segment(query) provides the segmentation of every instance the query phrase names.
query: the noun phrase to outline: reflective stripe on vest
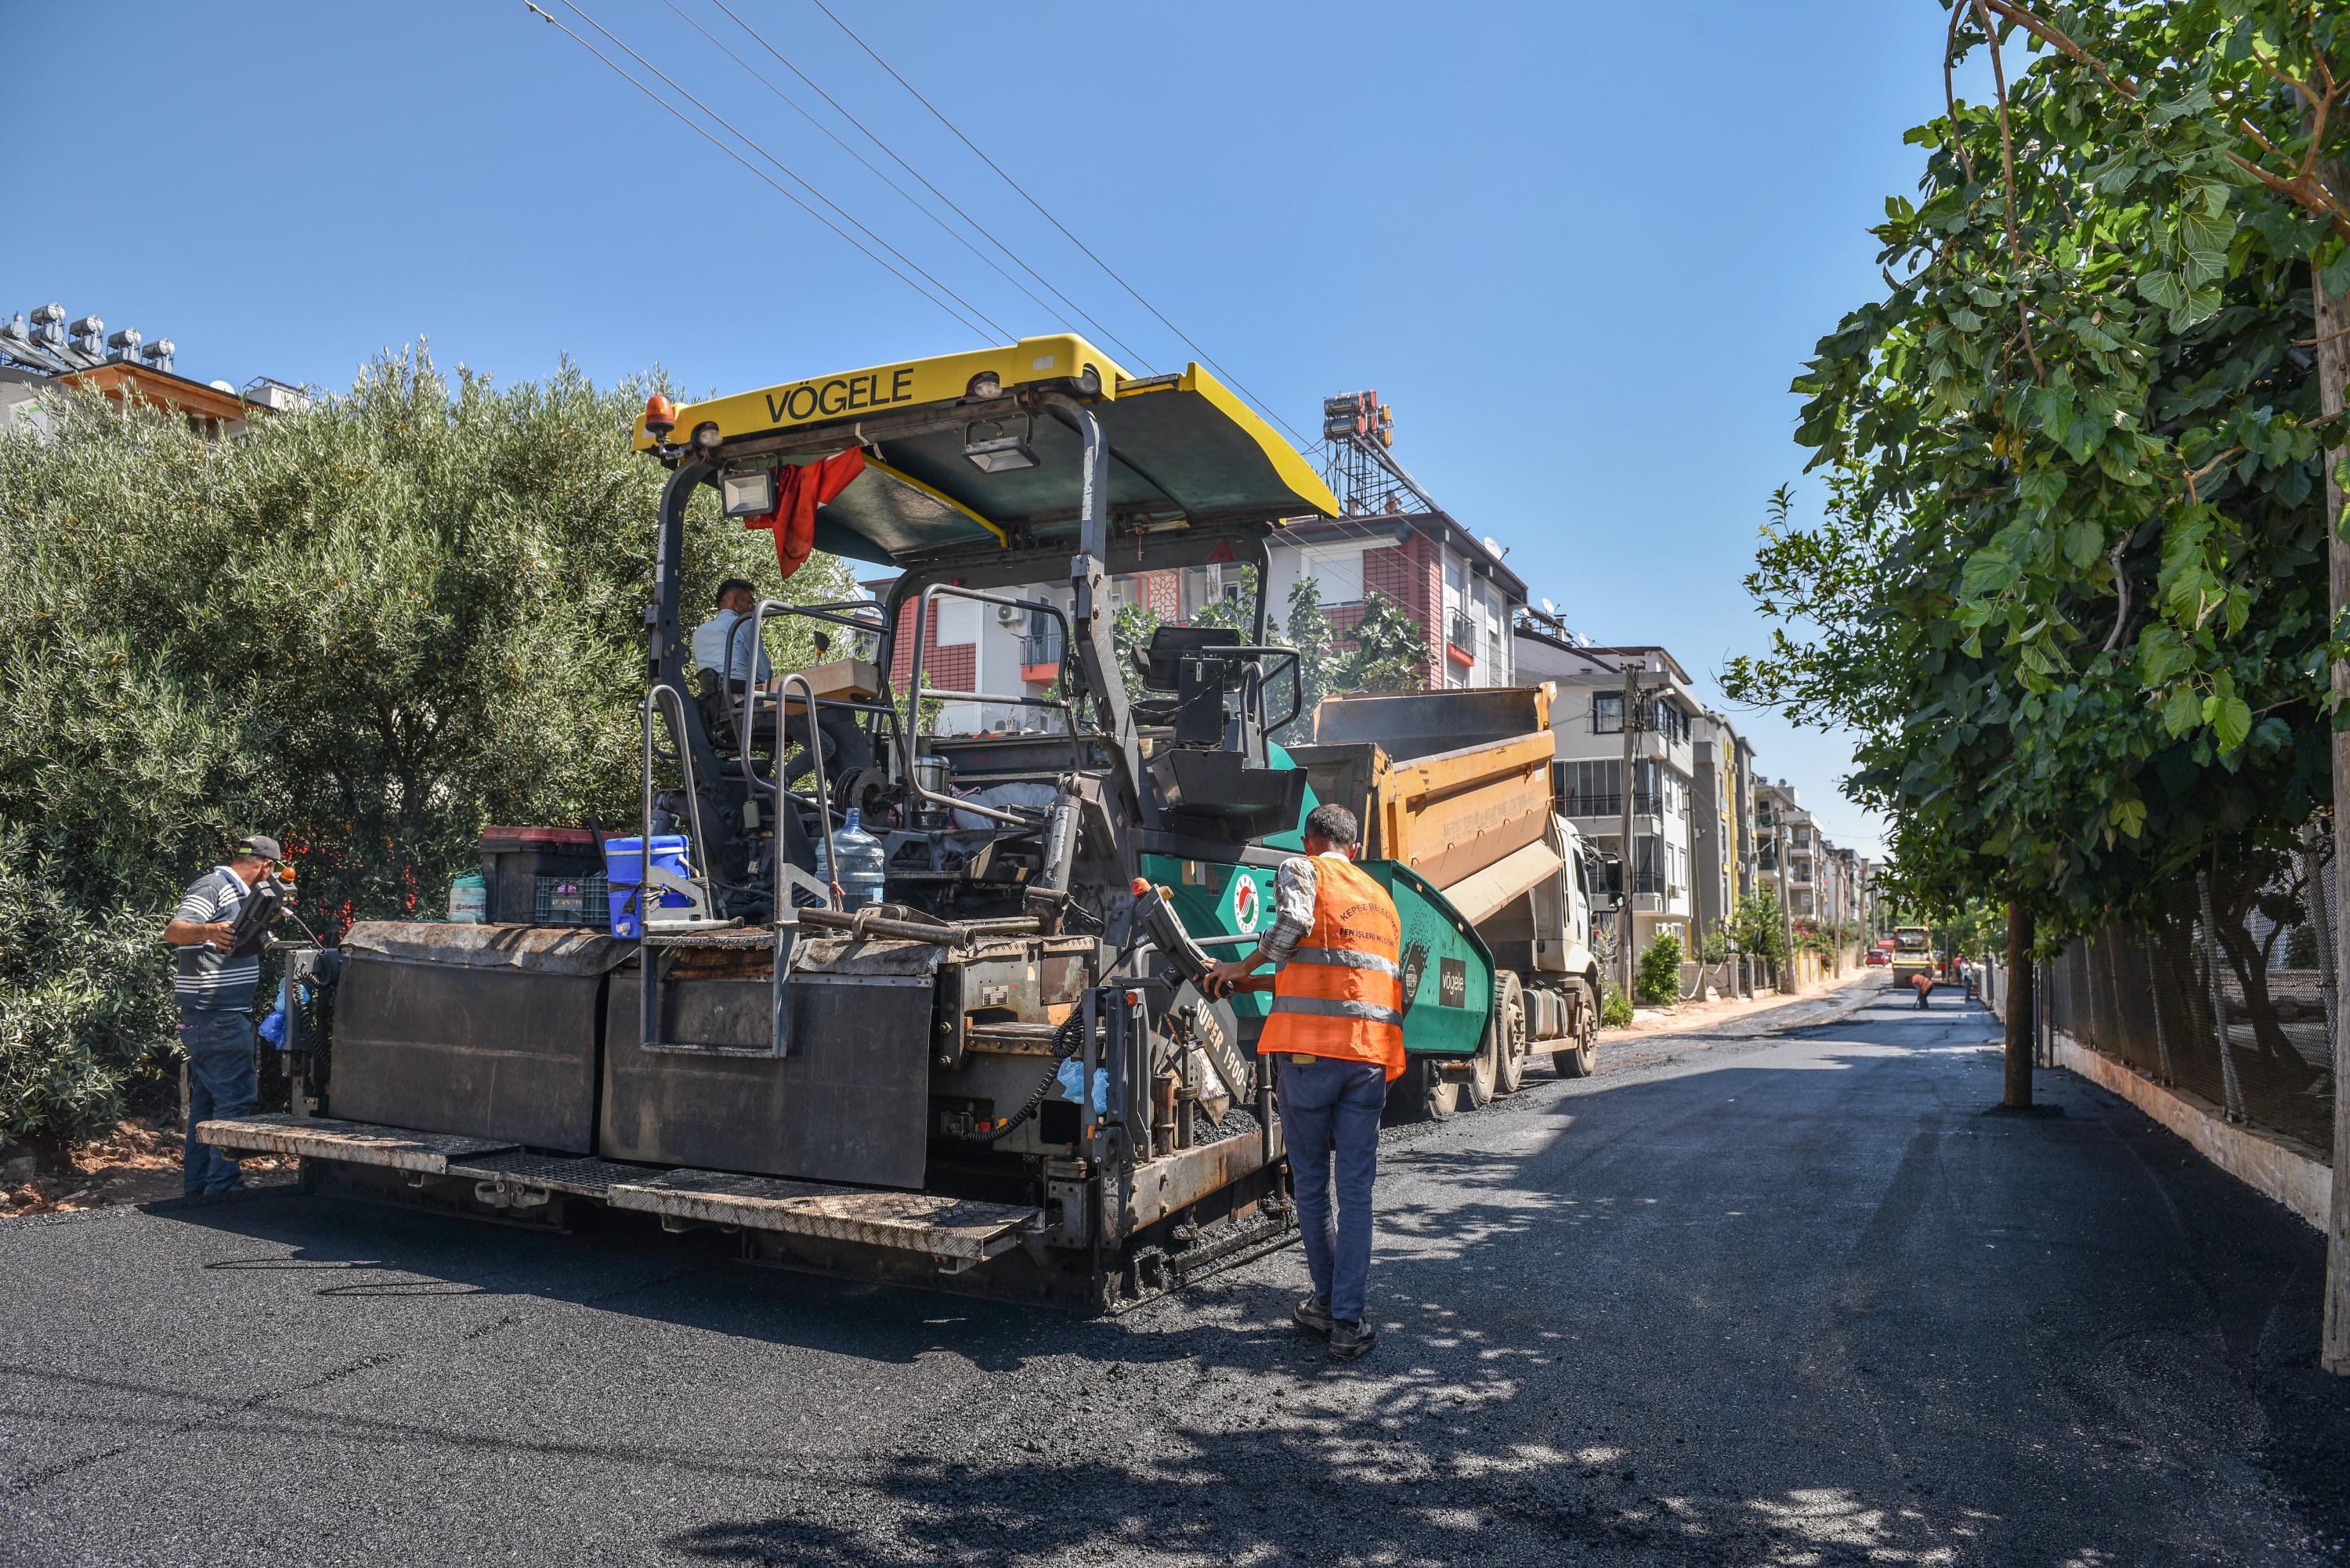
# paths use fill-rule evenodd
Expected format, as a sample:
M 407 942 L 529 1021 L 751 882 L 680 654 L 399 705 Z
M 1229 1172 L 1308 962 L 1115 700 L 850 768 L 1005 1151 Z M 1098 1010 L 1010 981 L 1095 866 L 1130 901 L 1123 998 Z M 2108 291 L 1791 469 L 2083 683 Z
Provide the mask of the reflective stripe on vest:
M 1301 946 L 1294 950 L 1293 961 L 1371 970 L 1400 980 L 1401 972 L 1398 963 L 1376 953 L 1353 950 Z
M 1293 1053 L 1379 1064 L 1390 1079 L 1401 1074 L 1404 1057 L 1399 919 L 1390 898 L 1378 881 L 1347 860 L 1325 857 L 1315 858 L 1315 911 L 1305 940 L 1275 974 L 1274 993 L 1258 1047 L 1264 1054 Z
M 1304 996 L 1276 996 L 1269 1007 L 1271 1012 L 1346 1018 L 1359 1018 L 1401 1026 L 1403 1012 L 1399 1009 L 1359 1001 Z

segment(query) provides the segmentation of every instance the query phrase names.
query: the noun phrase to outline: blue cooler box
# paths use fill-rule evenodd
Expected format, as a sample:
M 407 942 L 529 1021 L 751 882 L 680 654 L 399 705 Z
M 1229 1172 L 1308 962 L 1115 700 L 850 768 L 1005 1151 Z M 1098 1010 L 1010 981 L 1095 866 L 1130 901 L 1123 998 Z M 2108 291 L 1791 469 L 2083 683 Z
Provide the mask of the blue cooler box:
M 607 871 L 611 936 L 626 940 L 641 939 L 642 839 L 639 836 L 608 838 L 603 845 Z M 690 840 L 685 835 L 656 836 L 651 840 L 651 863 L 681 877 L 690 873 L 687 854 Z M 681 894 L 664 891 L 660 897 L 660 908 L 689 908 L 690 900 Z

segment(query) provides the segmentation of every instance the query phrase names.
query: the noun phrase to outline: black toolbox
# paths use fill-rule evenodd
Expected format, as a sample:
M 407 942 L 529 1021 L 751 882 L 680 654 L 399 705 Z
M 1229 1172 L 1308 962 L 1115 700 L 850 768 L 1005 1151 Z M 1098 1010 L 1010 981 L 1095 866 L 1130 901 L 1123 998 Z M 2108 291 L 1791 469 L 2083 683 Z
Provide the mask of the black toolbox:
M 609 919 L 600 836 L 588 828 L 496 826 L 484 828 L 479 845 L 486 891 L 484 920 L 492 924 L 604 927 Z

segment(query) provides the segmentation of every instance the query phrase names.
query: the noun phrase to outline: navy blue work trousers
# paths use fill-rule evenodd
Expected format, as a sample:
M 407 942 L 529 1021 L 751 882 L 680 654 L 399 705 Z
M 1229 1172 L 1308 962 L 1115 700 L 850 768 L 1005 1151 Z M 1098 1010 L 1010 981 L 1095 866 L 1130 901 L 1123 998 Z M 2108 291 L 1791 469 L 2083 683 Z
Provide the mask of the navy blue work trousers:
M 1293 1177 L 1297 1216 L 1315 1295 L 1338 1321 L 1360 1322 L 1364 1313 L 1373 1235 L 1372 1200 L 1379 1122 L 1388 1087 L 1383 1067 L 1375 1063 L 1279 1054 L 1276 1086 L 1283 1133 Z
M 250 1114 L 257 1098 L 255 1025 L 247 1013 L 240 1010 L 181 1008 L 178 1035 L 188 1060 L 187 1131 L 183 1161 L 183 1189 L 188 1196 L 233 1190 L 241 1181 L 240 1163 L 214 1147 L 198 1142 L 196 1129 L 204 1119 L 239 1117 Z

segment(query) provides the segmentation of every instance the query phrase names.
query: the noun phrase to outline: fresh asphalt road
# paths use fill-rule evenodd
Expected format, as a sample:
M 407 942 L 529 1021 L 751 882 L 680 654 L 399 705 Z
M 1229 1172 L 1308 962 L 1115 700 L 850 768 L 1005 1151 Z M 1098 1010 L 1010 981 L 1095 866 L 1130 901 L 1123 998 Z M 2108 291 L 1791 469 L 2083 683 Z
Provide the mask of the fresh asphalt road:
M 2056 1117 L 1990 1116 L 2001 1083 L 1989 1016 L 1943 993 L 1924 1014 L 1868 984 L 1857 1012 L 1785 1033 L 1786 1012 L 1705 1036 L 1630 1041 L 1593 1081 L 1548 1079 L 1490 1111 L 1387 1136 L 1371 1360 L 1333 1369 L 1284 1321 L 1305 1274 L 1293 1248 L 1116 1320 L 1090 1323 L 919 1293 L 854 1289 L 732 1266 L 712 1244 L 629 1232 L 556 1238 L 281 1194 L 208 1208 L 101 1210 L 0 1223 L 0 1560 L 37 1563 L 971 1563 L 2280 1564 L 2333 1561 L 2349 1465 L 2341 1387 L 2312 1370 L 2322 1249 L 2314 1231 L 2224 1178 L 2120 1103 L 2059 1073 L 2042 1075 Z

